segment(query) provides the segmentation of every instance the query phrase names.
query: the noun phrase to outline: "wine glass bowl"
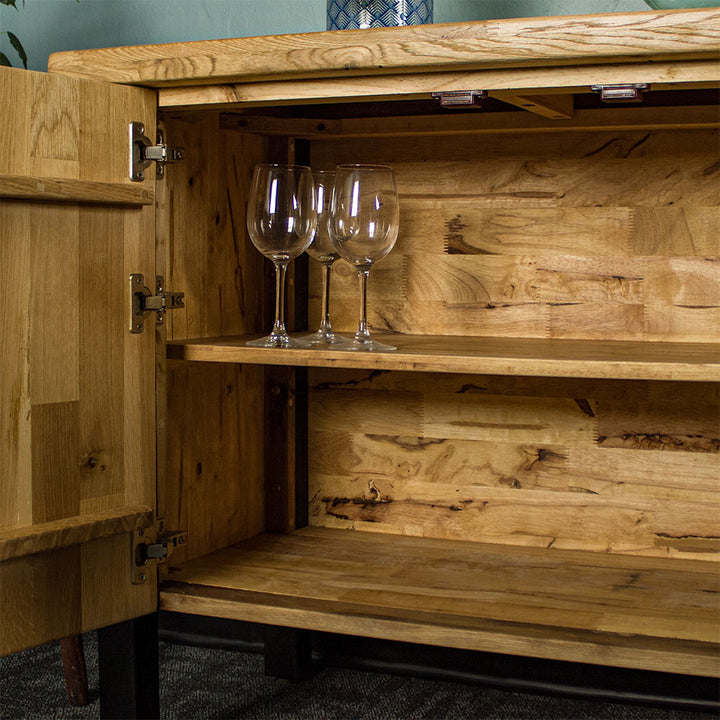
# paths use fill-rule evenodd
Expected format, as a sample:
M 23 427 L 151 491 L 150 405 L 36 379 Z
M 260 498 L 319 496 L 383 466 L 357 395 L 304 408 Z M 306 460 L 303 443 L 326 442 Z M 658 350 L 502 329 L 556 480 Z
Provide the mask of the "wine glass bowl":
M 317 224 L 312 242 L 306 249 L 307 254 L 322 264 L 322 279 L 321 318 L 318 329 L 315 333 L 303 337 L 302 340 L 314 346 L 338 346 L 348 343 L 347 339 L 333 332 L 330 319 L 329 307 L 330 285 L 333 264 L 339 257 L 337 250 L 333 247 L 329 235 L 328 224 L 330 205 L 330 199 L 335 175 L 334 171 L 314 171 L 313 178 L 315 191 L 317 214 Z
M 329 203 L 335 176 L 334 171 L 313 171 L 313 179 L 316 200 L 317 222 L 316 229 L 311 243 L 306 249 L 307 254 L 322 263 L 333 263 L 340 257 L 330 241 L 327 224 L 329 209 Z
M 340 256 L 356 268 L 360 284 L 360 317 L 358 327 L 352 343 L 343 349 L 354 350 L 381 351 L 396 350 L 394 346 L 383 344 L 372 339 L 367 322 L 367 282 L 371 267 L 391 251 L 396 242 L 399 226 L 399 206 L 394 174 L 392 167 L 380 165 L 339 165 L 336 169 L 330 204 L 330 213 L 328 227 L 331 243 Z
M 285 279 L 288 263 L 300 255 L 312 241 L 317 219 L 312 173 L 309 166 L 262 164 L 254 168 L 247 209 L 246 222 L 249 235 L 255 247 L 273 262 L 276 273 L 275 320 L 272 331 L 267 337 L 246 342 L 248 345 L 264 347 L 303 347 L 305 343 L 288 335 L 284 323 Z

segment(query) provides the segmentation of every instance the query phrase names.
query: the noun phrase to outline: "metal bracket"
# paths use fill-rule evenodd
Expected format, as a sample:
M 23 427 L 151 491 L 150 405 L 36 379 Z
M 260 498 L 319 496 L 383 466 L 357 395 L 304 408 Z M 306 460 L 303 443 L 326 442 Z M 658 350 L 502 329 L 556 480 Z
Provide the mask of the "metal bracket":
M 149 562 L 153 561 L 159 564 L 164 563 L 177 547 L 185 545 L 187 540 L 187 533 L 183 531 L 166 532 L 164 519 L 158 519 L 155 526 L 147 528 L 140 528 L 132 535 L 131 552 L 131 582 L 136 585 L 144 584 L 148 577 Z
M 169 148 L 164 141 L 164 135 L 161 130 L 157 130 L 157 140 L 155 145 L 146 135 L 144 124 L 140 122 L 131 122 L 129 126 L 129 139 L 130 179 L 138 183 L 145 179 L 145 170 L 152 161 L 157 162 L 156 178 L 164 178 L 164 168 L 166 164 L 184 161 L 184 148 Z
M 133 334 L 138 334 L 144 332 L 144 320 L 150 312 L 156 312 L 156 325 L 163 325 L 165 314 L 168 310 L 184 308 L 184 293 L 164 291 L 164 280 L 163 276 L 156 276 L 156 285 L 154 294 L 146 285 L 143 274 L 139 273 L 134 273 L 129 276 L 129 294 L 130 316 L 129 331 Z
M 630 83 L 628 84 L 602 85 L 595 85 L 591 86 L 591 90 L 600 95 L 601 100 L 608 103 L 642 102 L 644 92 L 648 90 L 648 85 L 641 83 Z
M 440 101 L 441 107 L 449 109 L 476 107 L 481 107 L 483 99 L 487 96 L 487 92 L 483 90 L 467 90 L 465 91 L 450 91 L 432 92 L 431 97 Z

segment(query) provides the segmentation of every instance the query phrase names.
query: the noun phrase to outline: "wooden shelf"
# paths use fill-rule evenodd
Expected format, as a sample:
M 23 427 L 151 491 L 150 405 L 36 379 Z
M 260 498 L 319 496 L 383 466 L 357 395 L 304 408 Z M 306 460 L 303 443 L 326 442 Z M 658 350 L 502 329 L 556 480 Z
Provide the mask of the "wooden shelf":
M 719 673 L 720 618 L 717 603 L 720 580 L 713 563 L 515 546 L 506 546 L 307 527 L 288 535 L 263 535 L 193 561 L 172 572 L 160 595 L 161 609 L 293 627 L 504 653 L 711 676 Z
M 149 188 L 122 183 L 105 182 L 36 176 L 24 176 L 0 174 L 0 198 L 81 203 L 127 206 L 145 206 L 154 204 L 154 191 Z
M 319 349 L 267 349 L 246 346 L 247 337 L 218 338 L 177 341 L 168 344 L 168 358 L 192 361 L 359 369 L 537 376 L 690 381 L 720 381 L 720 348 L 717 344 L 579 340 L 556 340 L 525 338 L 438 337 L 426 336 L 378 335 L 378 339 L 397 345 L 398 351 L 382 353 L 354 352 Z
M 102 538 L 133 532 L 139 528 L 152 526 L 154 513 L 150 507 L 142 505 L 122 507 L 111 511 L 87 514 L 51 521 L 30 526 L 0 531 L 0 561 L 4 561 L 79 544 Z

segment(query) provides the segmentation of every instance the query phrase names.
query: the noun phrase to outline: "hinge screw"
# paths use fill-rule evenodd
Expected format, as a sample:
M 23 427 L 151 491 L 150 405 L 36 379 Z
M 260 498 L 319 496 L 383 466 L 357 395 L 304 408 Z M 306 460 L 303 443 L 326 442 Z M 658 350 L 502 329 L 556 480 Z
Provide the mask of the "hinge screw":
M 144 582 L 146 581 L 146 577 L 145 573 L 142 573 L 142 572 L 138 574 L 138 579 L 140 582 Z

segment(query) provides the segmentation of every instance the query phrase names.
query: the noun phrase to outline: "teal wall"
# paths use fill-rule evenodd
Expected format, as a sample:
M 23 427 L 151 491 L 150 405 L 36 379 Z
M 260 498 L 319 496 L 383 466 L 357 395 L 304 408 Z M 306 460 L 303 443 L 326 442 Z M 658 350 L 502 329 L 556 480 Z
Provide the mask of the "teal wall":
M 14 32 L 21 40 L 28 54 L 30 69 L 45 70 L 49 53 L 62 50 L 258 35 L 320 31 L 325 29 L 326 0 L 78 0 L 24 0 L 16 0 L 20 11 L 0 4 L 0 30 Z M 435 0 L 435 23 L 517 17 L 636 11 L 649 9 L 643 0 Z M 0 49 L 18 66 L 19 60 L 5 37 L 1 36 Z

